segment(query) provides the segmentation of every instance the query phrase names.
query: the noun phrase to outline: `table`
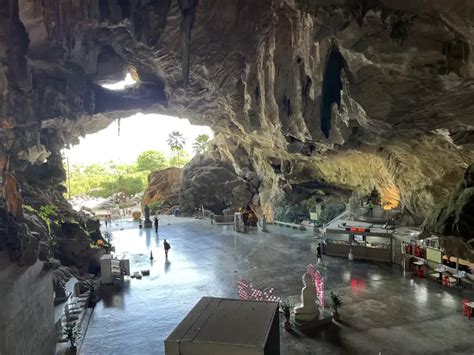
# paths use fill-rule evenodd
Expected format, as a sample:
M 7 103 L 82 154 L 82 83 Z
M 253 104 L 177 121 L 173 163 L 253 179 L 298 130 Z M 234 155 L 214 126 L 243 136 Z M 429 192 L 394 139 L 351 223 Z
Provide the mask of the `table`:
M 441 285 L 442 281 L 442 275 L 444 271 L 445 273 L 446 269 L 445 268 L 439 267 L 437 268 L 435 268 L 434 271 L 439 273 L 438 283 L 439 282 Z
M 415 261 L 412 261 L 412 263 L 416 266 L 415 271 L 415 272 L 419 277 L 423 277 L 424 276 L 419 273 L 420 271 L 422 266 L 426 264 L 423 261 L 419 260 Z
M 461 282 L 461 278 L 462 279 L 466 276 L 461 276 L 457 274 L 451 276 L 457 280 L 457 286 L 462 286 Z

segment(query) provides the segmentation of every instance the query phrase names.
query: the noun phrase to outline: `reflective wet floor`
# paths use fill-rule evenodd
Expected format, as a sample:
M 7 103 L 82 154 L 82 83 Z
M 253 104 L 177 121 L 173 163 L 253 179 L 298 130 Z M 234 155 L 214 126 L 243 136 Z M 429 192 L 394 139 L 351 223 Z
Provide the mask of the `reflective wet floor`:
M 127 280 L 123 290 L 108 289 L 103 300 L 96 305 L 80 354 L 164 354 L 164 340 L 202 296 L 237 297 L 237 281 L 243 278 L 262 287 L 274 287 L 281 297 L 297 303 L 302 285 L 301 278 L 308 263 L 315 263 L 315 244 L 311 233 L 272 228 L 270 233 L 257 232 L 246 234 L 234 233 L 230 226 L 216 226 L 204 221 L 164 216 L 160 221 L 159 236 L 152 230 L 139 230 L 133 222 L 115 226 L 113 241 L 118 255 L 123 254 L 130 259 L 132 272 L 150 269 L 150 276 Z M 397 265 L 351 261 L 341 258 L 324 257 L 324 265 L 318 268 L 325 277 L 326 296 L 332 290 L 342 296 L 345 305 L 341 308 L 341 322 L 330 327 L 307 335 L 287 332 L 281 329 L 281 354 L 474 354 L 474 321 L 462 316 L 462 298 L 474 299 L 474 293 L 470 290 L 459 291 L 445 290 L 433 281 L 417 278 L 401 272 Z M 164 256 L 163 243 L 165 237 L 172 246 L 167 262 Z M 149 260 L 151 250 L 155 260 Z

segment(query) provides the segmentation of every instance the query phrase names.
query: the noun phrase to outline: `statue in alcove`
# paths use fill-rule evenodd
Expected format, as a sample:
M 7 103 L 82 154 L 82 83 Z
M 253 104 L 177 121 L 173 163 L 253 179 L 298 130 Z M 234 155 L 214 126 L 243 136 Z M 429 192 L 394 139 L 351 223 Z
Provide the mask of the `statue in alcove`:
M 381 195 L 379 191 L 377 190 L 375 186 L 371 192 L 368 197 L 368 203 L 370 203 L 370 201 L 373 205 L 380 206 L 381 204 Z

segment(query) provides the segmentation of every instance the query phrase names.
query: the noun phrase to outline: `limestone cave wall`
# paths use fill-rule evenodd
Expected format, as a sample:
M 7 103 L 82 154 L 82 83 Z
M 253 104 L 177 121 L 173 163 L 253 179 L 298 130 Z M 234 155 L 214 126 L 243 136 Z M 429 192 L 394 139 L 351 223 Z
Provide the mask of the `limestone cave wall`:
M 0 309 L 0 353 L 5 354 L 55 354 L 56 334 L 54 322 L 53 285 L 52 273 L 44 272 L 42 262 L 38 261 L 33 266 L 26 268 L 11 263 L 8 256 L 5 252 L 0 252 L 0 298 L 2 302 Z
M 249 205 L 259 215 L 273 215 L 274 207 L 292 203 L 292 193 L 305 186 L 305 201 L 353 191 L 363 195 L 376 186 L 382 193 L 382 199 L 389 207 L 401 203 L 421 223 L 435 206 L 445 200 L 473 159 L 474 126 L 472 46 L 473 42 L 474 4 L 468 0 L 438 0 L 414 2 L 409 0 L 261 0 L 257 1 L 179 0 L 152 1 L 84 0 L 63 1 L 5 0 L 0 12 L 0 165 L 2 172 L 4 208 L 19 220 L 22 195 L 37 196 L 41 188 L 28 188 L 40 179 L 57 192 L 61 191 L 61 171 L 51 177 L 52 165 L 59 157 L 59 147 L 77 142 L 78 136 L 100 130 L 114 119 L 135 112 L 156 112 L 190 118 L 193 123 L 210 125 L 216 132 L 215 146 L 219 157 L 250 188 Z M 123 78 L 127 71 L 139 82 L 132 88 L 113 92 L 99 86 Z M 57 203 L 65 203 L 57 193 Z M 47 145 L 51 136 L 55 143 Z

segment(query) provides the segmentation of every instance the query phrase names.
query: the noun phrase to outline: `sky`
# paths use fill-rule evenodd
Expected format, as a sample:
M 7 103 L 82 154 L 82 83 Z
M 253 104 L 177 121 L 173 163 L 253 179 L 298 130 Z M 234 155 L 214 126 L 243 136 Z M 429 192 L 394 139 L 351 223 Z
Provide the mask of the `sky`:
M 99 132 L 81 137 L 79 144 L 63 151 L 71 164 L 88 164 L 109 162 L 128 163 L 135 161 L 139 154 L 146 150 L 158 150 L 170 156 L 171 151 L 166 141 L 171 131 L 178 131 L 182 133 L 186 141 L 184 149 L 193 157 L 192 145 L 196 137 L 201 134 L 207 134 L 212 139 L 213 133 L 210 127 L 191 125 L 188 119 L 156 114 L 143 114 L 139 113 L 120 120 L 120 135 L 118 135 L 118 120 L 114 121 L 110 126 Z M 127 74 L 124 80 L 113 84 L 103 85 L 106 89 L 120 90 L 135 83 L 131 75 Z
M 201 134 L 206 134 L 213 138 L 213 132 L 209 127 L 193 125 L 186 119 L 163 115 L 155 114 L 143 114 L 139 113 L 132 116 L 120 119 L 120 137 L 118 134 L 118 121 L 114 121 L 110 126 L 103 130 L 80 139 L 80 143 L 70 149 L 65 149 L 64 153 L 68 157 L 71 164 L 83 164 L 102 163 L 112 161 L 118 163 L 129 163 L 135 161 L 138 155 L 146 150 L 157 150 L 169 155 L 171 151 L 166 141 L 169 135 L 173 131 L 178 131 L 182 133 L 186 141 L 184 149 L 192 156 L 194 155 L 192 148 L 192 144 L 197 136 Z

